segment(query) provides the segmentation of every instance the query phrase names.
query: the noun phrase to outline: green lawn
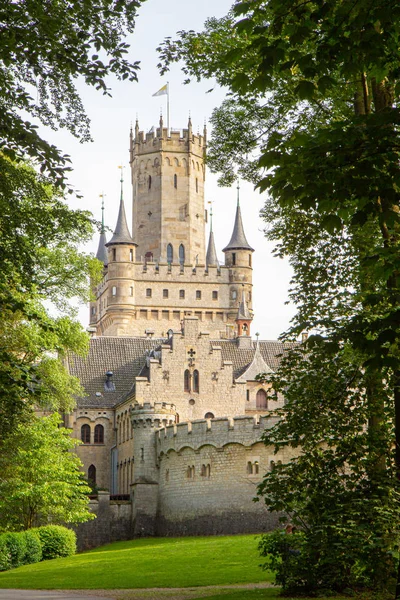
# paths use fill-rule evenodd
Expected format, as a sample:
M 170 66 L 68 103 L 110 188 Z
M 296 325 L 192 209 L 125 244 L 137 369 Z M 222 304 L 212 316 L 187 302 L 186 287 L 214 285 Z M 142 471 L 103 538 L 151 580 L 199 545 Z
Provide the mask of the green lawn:
M 256 537 L 252 535 L 236 536 L 175 538 L 148 538 L 125 542 L 118 542 L 67 558 L 48 561 L 0 573 L 0 588 L 53 589 L 101 589 L 167 587 L 183 587 L 272 581 L 273 577 L 271 573 L 262 571 L 259 565 L 262 561 L 258 554 Z
M 227 591 L 210 596 L 194 599 L 192 600 L 307 600 L 306 597 L 297 598 L 285 596 L 284 599 L 280 594 L 279 589 L 254 589 L 252 590 L 247 590 Z M 344 598 L 333 597 L 325 598 L 321 597 L 313 600 L 344 600 Z

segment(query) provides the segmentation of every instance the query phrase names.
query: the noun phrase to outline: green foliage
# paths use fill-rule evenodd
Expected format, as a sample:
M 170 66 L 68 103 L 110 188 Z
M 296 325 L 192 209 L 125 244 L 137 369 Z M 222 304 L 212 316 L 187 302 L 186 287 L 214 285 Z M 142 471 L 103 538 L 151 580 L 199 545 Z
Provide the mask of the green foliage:
M 39 119 L 41 123 L 54 129 L 59 127 L 67 129 L 82 141 L 90 140 L 89 122 L 75 84 L 78 77 L 104 94 L 109 94 L 106 79 L 110 74 L 122 80 L 133 81 L 137 79 L 138 63 L 127 60 L 128 45 L 124 40 L 127 33 L 133 31 L 136 12 L 141 1 L 121 0 L 100 0 L 95 3 L 77 0 L 54 2 L 45 5 L 39 0 L 27 3 L 6 3 L 0 10 L 0 19 L 3 24 L 3 34 L 0 44 L 0 94 L 2 109 L 2 121 L 0 129 L 0 145 L 4 152 L 13 159 L 30 157 L 40 163 L 42 171 L 46 170 L 57 184 L 63 185 L 70 160 L 55 147 L 40 137 L 37 127 L 26 118 Z
M 45 417 L 32 417 L 29 422 L 20 424 L 8 438 L 8 451 L 0 455 L 0 524 L 3 528 L 12 530 L 25 529 L 47 522 L 50 518 L 53 523 L 73 523 L 86 521 L 95 517 L 88 511 L 88 496 L 90 489 L 84 480 L 80 461 L 76 454 L 72 451 L 79 442 L 70 437 L 71 431 L 60 426 L 61 420 L 58 413 Z
M 0 572 L 9 570 L 11 567 L 11 557 L 6 540 L 6 535 L 4 534 L 0 534 Z
M 259 489 L 270 510 L 285 511 L 303 531 L 301 558 L 286 564 L 284 587 L 312 590 L 330 588 L 338 591 L 364 585 L 379 590 L 389 585 L 398 562 L 399 533 L 400 427 L 400 280 L 398 262 L 400 247 L 399 63 L 400 7 L 395 0 L 306 2 L 287 0 L 236 1 L 230 13 L 220 20 L 210 19 L 202 32 L 179 32 L 177 40 L 166 40 L 161 48 L 161 69 L 166 70 L 172 62 L 184 60 L 184 73 L 190 77 L 212 77 L 228 89 L 228 99 L 213 114 L 214 129 L 209 163 L 212 169 L 223 173 L 220 183 L 229 184 L 237 174 L 254 182 L 268 197 L 263 213 L 268 237 L 277 242 L 276 255 L 289 257 L 294 271 L 290 295 L 298 311 L 284 339 L 293 340 L 302 332 L 313 331 L 305 347 L 288 352 L 271 384 L 287 398 L 281 421 L 264 435 L 265 443 L 279 449 L 292 446 L 300 456 L 268 473 Z
M 65 557 L 74 555 L 76 551 L 76 536 L 75 532 L 65 527 L 57 525 L 47 525 L 37 529 L 37 533 L 40 539 L 42 547 L 43 560 L 47 560 L 61 557 Z
M 29 530 L 20 534 L 25 536 L 26 544 L 26 551 L 24 559 L 24 564 L 31 564 L 39 562 L 42 560 L 42 546 L 39 535 L 37 530 Z
M 27 551 L 27 541 L 25 537 L 22 533 L 10 533 L 12 532 L 4 534 L 5 542 L 6 547 L 9 553 L 10 560 L 10 564 L 11 568 L 15 568 L 23 564 Z

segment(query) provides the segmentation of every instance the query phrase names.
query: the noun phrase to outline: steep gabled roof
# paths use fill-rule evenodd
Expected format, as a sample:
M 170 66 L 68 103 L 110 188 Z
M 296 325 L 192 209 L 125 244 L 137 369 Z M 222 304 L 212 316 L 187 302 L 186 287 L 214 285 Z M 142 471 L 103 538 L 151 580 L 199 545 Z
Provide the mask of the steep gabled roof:
M 107 246 L 118 244 L 125 244 L 136 245 L 131 236 L 127 223 L 125 211 L 124 202 L 121 197 L 119 211 L 116 227 L 114 233 L 111 239 L 107 244 Z
M 253 359 L 251 363 L 247 367 L 241 375 L 237 379 L 237 381 L 255 381 L 257 375 L 262 374 L 271 374 L 274 372 L 270 367 L 265 361 L 261 353 L 259 341 L 257 340 L 256 346 Z

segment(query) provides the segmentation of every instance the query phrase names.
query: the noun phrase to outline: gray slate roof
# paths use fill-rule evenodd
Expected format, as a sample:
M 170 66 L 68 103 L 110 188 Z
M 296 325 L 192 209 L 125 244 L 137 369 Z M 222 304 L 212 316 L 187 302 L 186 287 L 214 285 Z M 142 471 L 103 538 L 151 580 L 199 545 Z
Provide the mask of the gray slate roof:
M 108 263 L 107 249 L 106 247 L 107 241 L 106 236 L 104 230 L 102 230 L 100 236 L 98 248 L 96 255 L 96 258 L 101 261 L 104 265 L 107 265 Z
M 214 237 L 213 231 L 211 230 L 210 232 L 208 245 L 206 257 L 206 263 L 207 267 L 210 266 L 219 266 L 216 250 L 215 246 Z
M 247 366 L 245 370 L 238 379 L 240 381 L 255 381 L 257 376 L 262 373 L 273 373 L 272 369 L 267 364 L 263 357 L 261 353 L 260 346 L 259 342 L 257 342 L 252 362 Z
M 154 349 L 167 342 L 161 339 L 105 336 L 91 339 L 88 356 L 84 358 L 73 355 L 69 355 L 66 362 L 71 374 L 79 378 L 88 395 L 77 400 L 78 408 L 112 408 L 132 390 L 135 376 L 146 375 L 146 351 Z M 234 379 L 239 378 L 246 370 L 253 361 L 255 356 L 255 341 L 252 348 L 239 349 L 235 340 L 212 340 L 210 346 L 220 346 L 222 351 L 222 360 L 233 362 Z M 267 366 L 275 371 L 280 363 L 280 356 L 293 345 L 275 341 L 259 341 L 259 351 Z M 115 391 L 109 392 L 104 389 L 106 371 L 113 371 L 112 381 L 115 385 Z M 100 392 L 101 396 L 95 395 Z
M 136 245 L 133 240 L 129 231 L 126 218 L 124 203 L 123 199 L 121 197 L 118 217 L 116 227 L 113 235 L 111 239 L 107 244 L 107 246 L 114 244 L 132 244 Z
M 255 251 L 248 243 L 244 231 L 240 207 L 238 203 L 236 213 L 234 227 L 230 242 L 223 250 L 224 252 L 229 250 L 246 249 L 251 251 Z

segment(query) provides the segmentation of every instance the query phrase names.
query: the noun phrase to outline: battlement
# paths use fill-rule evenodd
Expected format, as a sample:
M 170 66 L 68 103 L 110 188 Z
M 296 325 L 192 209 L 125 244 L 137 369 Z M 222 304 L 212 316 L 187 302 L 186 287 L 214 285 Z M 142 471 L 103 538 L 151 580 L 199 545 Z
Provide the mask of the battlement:
M 187 128 L 182 130 L 178 129 L 170 129 L 170 131 L 165 127 L 153 128 L 149 132 L 139 131 L 135 131 L 135 138 L 132 138 L 132 143 L 131 148 L 132 152 L 132 156 L 150 153 L 160 151 L 188 151 L 190 142 L 190 151 L 196 154 L 202 155 L 206 147 L 206 137 L 203 135 L 195 135 Z
M 165 454 L 171 450 L 179 452 L 186 446 L 196 450 L 205 445 L 210 445 L 221 448 L 228 444 L 239 444 L 248 447 L 260 441 L 264 430 L 271 428 L 276 424 L 278 418 L 273 416 L 262 416 L 257 415 L 253 416 L 224 417 L 213 419 L 204 419 L 176 424 L 168 425 L 157 432 L 157 452 Z
M 204 280 L 213 281 L 220 284 L 222 279 L 226 283 L 230 282 L 229 269 L 224 266 L 219 267 L 215 266 L 209 266 L 208 268 L 204 265 L 194 265 L 186 264 L 182 265 L 178 263 L 154 262 L 145 261 L 143 257 L 139 257 L 142 259 L 138 264 L 137 271 L 137 280 L 141 279 L 145 280 L 155 278 L 167 280 L 177 278 L 181 280 L 197 281 L 200 282 Z
M 133 428 L 144 427 L 150 427 L 159 428 L 168 426 L 175 422 L 176 409 L 175 404 L 163 402 L 156 402 L 154 403 L 146 402 L 142 404 L 136 402 L 130 409 L 130 414 Z

